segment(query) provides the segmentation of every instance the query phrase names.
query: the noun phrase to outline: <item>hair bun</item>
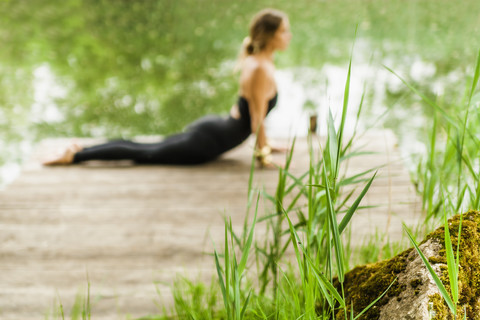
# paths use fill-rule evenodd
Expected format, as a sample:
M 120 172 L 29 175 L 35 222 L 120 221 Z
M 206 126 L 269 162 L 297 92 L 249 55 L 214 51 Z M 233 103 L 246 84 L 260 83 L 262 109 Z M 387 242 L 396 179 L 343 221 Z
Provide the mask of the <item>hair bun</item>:
M 251 37 L 248 36 L 244 38 L 243 43 L 243 47 L 245 51 L 248 55 L 252 54 L 254 51 L 254 46 Z

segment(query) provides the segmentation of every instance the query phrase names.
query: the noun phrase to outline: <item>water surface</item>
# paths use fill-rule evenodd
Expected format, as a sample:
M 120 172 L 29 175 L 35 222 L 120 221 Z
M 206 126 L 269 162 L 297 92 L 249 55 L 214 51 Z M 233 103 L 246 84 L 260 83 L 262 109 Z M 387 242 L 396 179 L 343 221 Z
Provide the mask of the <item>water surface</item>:
M 201 4 L 193 0 L 146 2 L 93 1 L 61 1 L 37 0 L 28 2 L 0 1 L 0 39 L 2 43 L 0 54 L 0 149 L 1 177 L 8 182 L 18 173 L 21 161 L 27 157 L 36 142 L 46 137 L 64 137 L 89 136 L 113 138 L 154 134 L 166 135 L 177 131 L 196 118 L 209 113 L 226 113 L 236 98 L 238 74 L 233 71 L 240 44 L 247 33 L 247 26 L 253 13 L 271 4 L 265 1 L 230 1 L 212 0 Z M 399 0 L 386 2 L 378 0 L 361 2 L 351 0 L 315 2 L 282 0 L 275 3 L 277 7 L 289 13 L 294 36 L 290 49 L 277 57 L 280 98 L 278 110 L 268 120 L 271 135 L 278 136 L 305 135 L 308 114 L 315 108 L 323 124 L 330 108 L 335 116 L 342 105 L 348 63 L 357 28 L 357 36 L 354 48 L 349 123 L 356 118 L 356 110 L 362 94 L 366 93 L 361 128 L 376 126 L 391 128 L 396 131 L 403 145 L 417 152 L 421 149 L 421 130 L 428 125 L 430 111 L 396 78 L 382 66 L 390 67 L 432 97 L 440 96 L 445 103 L 458 98 L 472 72 L 477 50 L 480 46 L 480 2 L 471 0 L 463 1 L 459 4 L 444 0 L 425 0 L 405 3 Z M 319 132 L 324 133 L 325 127 L 320 125 Z

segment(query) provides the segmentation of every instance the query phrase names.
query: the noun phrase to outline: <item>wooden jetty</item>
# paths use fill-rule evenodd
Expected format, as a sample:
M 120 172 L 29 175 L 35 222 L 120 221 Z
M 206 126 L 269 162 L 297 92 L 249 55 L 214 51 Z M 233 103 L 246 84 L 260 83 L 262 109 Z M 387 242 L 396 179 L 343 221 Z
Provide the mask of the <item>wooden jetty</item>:
M 171 285 L 177 276 L 210 281 L 214 270 L 214 262 L 211 254 L 214 242 L 221 249 L 224 235 L 224 215 L 231 216 L 235 227 L 241 228 L 246 212 L 247 192 L 252 150 L 252 141 L 228 153 L 216 162 L 198 166 L 132 166 L 127 163 L 95 163 L 65 167 L 41 167 L 38 159 L 72 140 L 57 139 L 42 142 L 32 160 L 27 163 L 21 175 L 0 194 L 0 319 L 42 319 L 49 313 L 52 320 L 54 305 L 60 299 L 67 316 L 78 294 L 86 295 L 89 280 L 92 319 L 125 319 L 161 313 L 161 307 L 171 305 Z M 420 204 L 399 153 L 394 136 L 388 130 L 369 133 L 357 141 L 356 146 L 378 153 L 351 159 L 347 168 L 349 176 L 376 166 L 384 165 L 362 205 L 381 205 L 360 211 L 353 219 L 352 236 L 357 243 L 377 229 L 395 239 L 402 237 L 401 220 L 414 225 L 421 216 Z M 253 185 L 273 193 L 276 187 L 278 174 L 275 170 L 256 169 Z M 302 174 L 308 166 L 308 149 L 306 139 L 298 139 L 295 150 L 293 173 Z

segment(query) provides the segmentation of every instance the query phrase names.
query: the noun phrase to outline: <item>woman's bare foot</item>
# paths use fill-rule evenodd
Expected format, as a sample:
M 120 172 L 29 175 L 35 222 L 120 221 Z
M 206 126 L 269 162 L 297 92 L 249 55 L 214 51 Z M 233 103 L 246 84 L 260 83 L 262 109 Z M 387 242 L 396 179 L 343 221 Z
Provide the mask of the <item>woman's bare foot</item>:
M 72 144 L 72 145 L 65 149 L 63 153 L 51 159 L 47 160 L 43 162 L 43 165 L 47 166 L 62 165 L 68 165 L 72 163 L 74 158 L 75 154 L 83 149 L 82 147 L 77 144 Z

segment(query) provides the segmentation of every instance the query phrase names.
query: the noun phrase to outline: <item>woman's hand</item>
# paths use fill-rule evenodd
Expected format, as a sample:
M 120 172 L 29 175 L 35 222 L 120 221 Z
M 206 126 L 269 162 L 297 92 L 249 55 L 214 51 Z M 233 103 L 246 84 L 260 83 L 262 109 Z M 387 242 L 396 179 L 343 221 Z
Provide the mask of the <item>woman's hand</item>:
M 260 149 L 255 150 L 255 156 L 258 163 L 261 168 L 272 169 L 276 169 L 283 168 L 285 167 L 285 163 L 277 160 L 274 160 L 272 156 L 273 149 L 269 146 L 267 145 Z

